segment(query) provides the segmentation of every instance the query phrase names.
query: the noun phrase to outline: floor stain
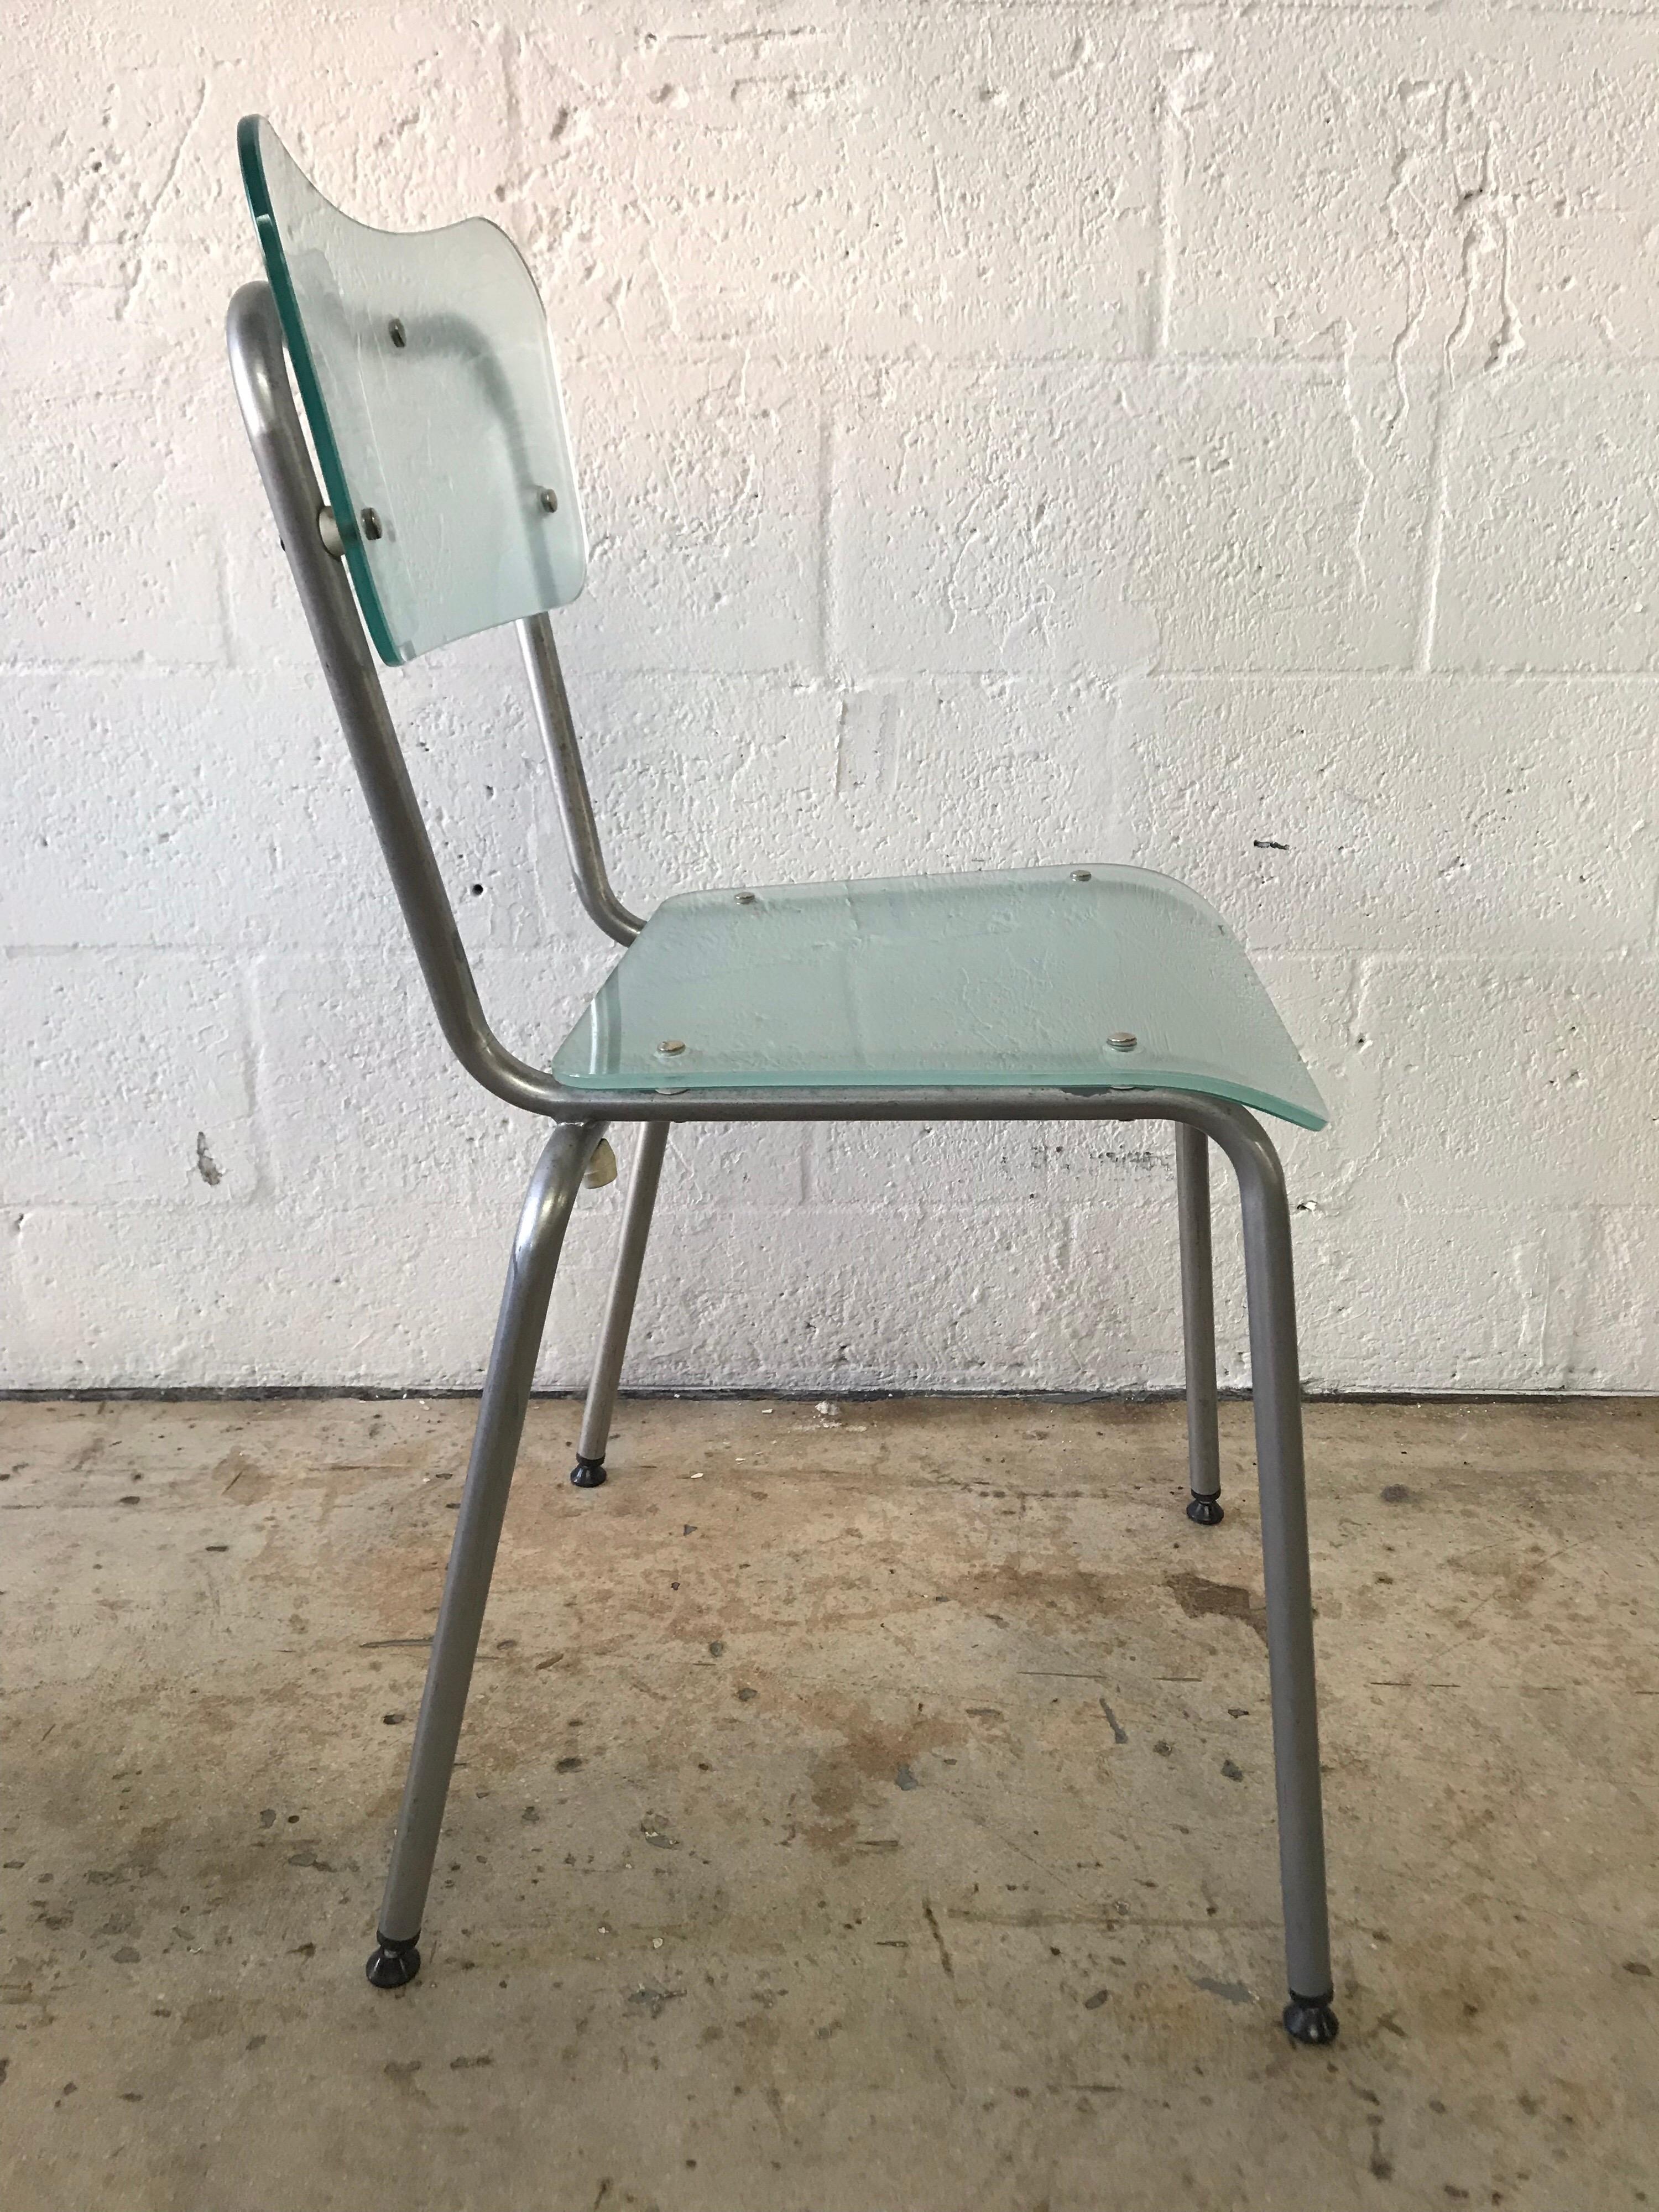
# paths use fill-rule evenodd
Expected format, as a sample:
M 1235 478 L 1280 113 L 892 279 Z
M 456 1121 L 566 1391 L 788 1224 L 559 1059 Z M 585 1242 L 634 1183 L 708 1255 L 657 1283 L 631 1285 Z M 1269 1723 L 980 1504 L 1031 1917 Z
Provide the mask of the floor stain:
M 1206 1617 L 1260 1629 L 1242 1553 L 1189 1534 L 1181 1406 L 903 1401 L 870 1407 L 868 1432 L 793 1434 L 757 1404 L 627 1401 L 610 1491 L 578 1494 L 565 1482 L 580 1407 L 533 1401 L 441 1839 L 417 1983 L 384 1995 L 362 1979 L 410 1740 L 380 1715 L 415 1711 L 475 1408 L 463 1401 L 7 1404 L 7 1564 L 12 1640 L 1 1856 L 27 1902 L 25 1953 L 3 1969 L 6 2133 L 31 2212 L 81 2212 L 119 2179 L 125 2212 L 252 2201 L 337 2212 L 403 2212 L 412 2190 L 485 2211 L 544 2199 L 550 2142 L 569 2203 L 611 2212 L 774 2212 L 781 2201 L 951 2212 L 981 2200 L 1094 2212 L 1106 2144 L 1115 2203 L 1328 2204 L 1503 2202 L 1504 2212 L 1620 2203 L 1652 2161 L 1648 2048 L 1658 1963 L 1643 1912 L 1659 1790 L 1651 1750 L 1659 1639 L 1650 1591 L 1659 1507 L 1659 1405 L 1308 1407 L 1340 2043 L 1330 2055 L 1294 2051 L 1284 2039 L 1269 1705 L 1252 1654 Z M 1226 1402 L 1223 1449 L 1249 1454 L 1249 1406 Z M 201 1554 L 234 1523 L 237 1569 Z M 1517 1802 L 1576 1814 L 1516 1821 Z
M 1254 1630 L 1265 1644 L 1267 1638 L 1266 1615 L 1249 1589 L 1242 1585 L 1215 1582 L 1188 1570 L 1167 1576 L 1164 1582 L 1185 1614 L 1193 1620 L 1212 1617 L 1240 1620 Z
M 915 1764 L 925 1753 L 950 1748 L 961 1741 L 964 1731 L 957 1722 L 942 1716 L 918 1715 L 887 1724 L 830 1698 L 808 1700 L 801 1717 L 810 1723 L 836 1731 L 837 1741 L 812 1755 L 809 1766 L 809 1793 L 818 1820 L 803 1826 L 802 1835 L 819 1850 L 842 1854 L 853 1844 L 859 1824 L 854 1814 L 876 1809 L 896 1783 L 900 1790 L 917 1789 Z

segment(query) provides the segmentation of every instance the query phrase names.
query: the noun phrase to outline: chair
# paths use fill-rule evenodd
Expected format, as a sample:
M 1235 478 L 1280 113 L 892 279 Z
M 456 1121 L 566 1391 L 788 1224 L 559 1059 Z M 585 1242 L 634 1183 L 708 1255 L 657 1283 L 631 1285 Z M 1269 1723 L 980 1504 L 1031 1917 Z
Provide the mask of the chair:
M 641 920 L 611 890 L 548 615 L 584 588 L 586 547 L 554 362 L 537 288 L 509 239 L 485 220 L 412 236 L 368 229 L 329 205 L 258 118 L 240 124 L 238 149 L 267 275 L 234 294 L 228 344 L 240 406 L 295 580 L 444 1036 L 484 1089 L 553 1124 L 518 1220 L 368 1977 L 382 1990 L 410 1981 L 471 1674 L 556 1263 L 578 1188 L 615 1172 L 603 1137 L 610 1123 L 641 1125 L 617 1259 L 571 1480 L 580 1488 L 604 1482 L 606 1443 L 670 1125 L 696 1121 L 1150 1119 L 1175 1125 L 1193 1521 L 1219 1522 L 1208 1146 L 1227 1154 L 1241 1187 L 1260 1486 L 1291 2037 L 1316 2045 L 1334 2038 L 1290 1221 L 1280 1161 L 1251 1107 L 1311 1128 L 1326 1121 L 1320 1098 L 1243 951 L 1199 896 L 1158 874 L 1097 863 L 1005 873 L 690 890 Z M 582 905 L 623 953 L 547 1071 L 509 1052 L 486 1021 L 368 645 L 393 665 L 469 634 L 514 622 Z M 327 495 L 319 489 L 288 376 L 290 364 Z

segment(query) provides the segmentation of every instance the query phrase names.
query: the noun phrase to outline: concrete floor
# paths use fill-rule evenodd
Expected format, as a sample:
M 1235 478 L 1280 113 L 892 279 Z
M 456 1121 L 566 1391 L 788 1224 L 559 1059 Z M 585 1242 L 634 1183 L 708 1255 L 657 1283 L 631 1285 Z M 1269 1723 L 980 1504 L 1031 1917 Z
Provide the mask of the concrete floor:
M 1213 1532 L 1186 1522 L 1180 1408 L 1000 1401 L 625 1403 L 605 1492 L 568 1487 L 575 1408 L 556 1400 L 532 1409 L 415 1986 L 379 1995 L 362 1978 L 473 1412 L 465 1401 L 0 1406 L 9 1655 L 0 2101 L 14 2212 L 1074 2212 L 1074 2209 L 1488 2206 L 1569 2212 L 1659 2202 L 1659 1915 L 1652 1867 L 1659 1763 L 1659 1405 L 1313 1407 L 1308 1418 L 1341 2041 L 1312 2052 L 1284 2038 L 1269 1738 L 1246 1407 L 1224 1409 L 1229 1519 Z

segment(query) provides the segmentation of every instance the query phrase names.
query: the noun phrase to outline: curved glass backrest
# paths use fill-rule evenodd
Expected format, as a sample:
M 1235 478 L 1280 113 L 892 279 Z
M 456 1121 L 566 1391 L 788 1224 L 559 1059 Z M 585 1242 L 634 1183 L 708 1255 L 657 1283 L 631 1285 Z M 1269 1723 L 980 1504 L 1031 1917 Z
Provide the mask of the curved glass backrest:
M 318 193 L 261 117 L 238 125 L 241 171 L 303 404 L 366 626 L 381 658 L 394 665 L 459 637 L 571 602 L 586 580 L 586 544 L 546 317 L 532 277 L 514 243 L 493 222 L 476 218 L 436 232 L 405 234 L 375 230 L 349 219 Z

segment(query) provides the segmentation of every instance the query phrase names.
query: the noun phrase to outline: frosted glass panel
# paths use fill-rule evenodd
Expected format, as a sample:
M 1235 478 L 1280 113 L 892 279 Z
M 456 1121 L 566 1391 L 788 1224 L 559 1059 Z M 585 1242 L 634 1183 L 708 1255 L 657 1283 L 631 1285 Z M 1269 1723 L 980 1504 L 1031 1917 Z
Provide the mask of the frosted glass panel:
M 573 601 L 586 582 L 586 544 L 546 319 L 534 282 L 512 240 L 483 218 L 425 234 L 388 234 L 355 222 L 322 198 L 261 117 L 239 125 L 241 169 L 301 397 L 366 625 L 382 659 L 398 664 L 443 642 Z
M 1246 956 L 1206 902 L 1176 882 L 1143 870 L 1097 866 L 688 894 L 665 901 L 619 963 L 556 1057 L 553 1072 L 568 1086 L 640 1090 L 761 1085 L 1060 1085 L 1186 1089 L 1230 1097 L 1312 1128 L 1325 1125 L 1325 1107 Z

